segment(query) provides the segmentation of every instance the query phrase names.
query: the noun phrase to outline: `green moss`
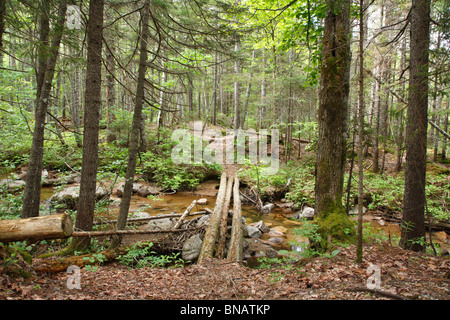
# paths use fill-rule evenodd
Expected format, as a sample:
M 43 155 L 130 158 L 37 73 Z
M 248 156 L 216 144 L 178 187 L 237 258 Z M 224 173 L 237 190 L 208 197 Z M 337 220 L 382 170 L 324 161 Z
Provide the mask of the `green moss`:
M 328 247 L 328 238 L 331 236 L 332 241 L 343 243 L 354 243 L 356 235 L 355 223 L 349 219 L 342 204 L 333 202 L 330 200 L 326 211 L 321 213 L 315 220 L 315 222 L 318 226 L 318 231 L 321 239 L 320 243 L 313 244 L 319 251 L 326 251 Z
M 19 248 L 15 248 L 16 251 L 20 254 L 24 261 L 30 265 L 32 264 L 32 256 L 27 252 L 26 251 Z
M 329 214 L 324 218 L 316 220 L 319 227 L 319 232 L 327 238 L 329 234 L 335 240 L 343 242 L 352 242 L 355 235 L 355 228 L 354 223 L 350 220 L 346 214 L 338 211 Z

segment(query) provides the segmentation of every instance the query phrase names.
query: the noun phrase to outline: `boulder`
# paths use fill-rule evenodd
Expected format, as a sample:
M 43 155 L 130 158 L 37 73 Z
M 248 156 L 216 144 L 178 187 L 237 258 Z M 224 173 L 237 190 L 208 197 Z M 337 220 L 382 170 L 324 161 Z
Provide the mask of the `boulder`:
M 250 238 L 246 238 L 248 239 L 244 239 L 244 245 L 243 243 L 244 251 L 244 257 L 248 258 L 251 254 L 251 251 L 255 253 L 257 257 L 267 257 L 272 258 L 277 257 L 278 253 L 270 244 L 270 243 L 263 241 L 260 239 Z
M 309 207 L 305 207 L 302 211 L 297 213 L 297 218 L 299 219 L 303 219 L 312 220 L 314 217 L 314 208 Z
M 284 234 L 288 232 L 288 229 L 286 227 L 280 226 L 276 226 L 271 229 L 273 231 L 277 231 Z
M 257 238 L 261 237 L 261 231 L 257 228 L 253 226 L 249 225 L 247 225 L 247 232 L 249 237 L 253 238 Z
M 176 223 L 174 219 L 168 218 L 164 218 L 160 219 L 150 220 L 147 224 L 146 229 L 149 230 L 159 231 L 162 230 L 168 230 L 172 228 L 175 223 Z
M 79 197 L 79 186 L 73 186 L 66 188 L 59 192 L 55 194 L 50 198 L 50 202 L 53 203 L 65 204 L 67 208 L 71 209 L 75 209 L 77 205 Z
M 102 187 L 97 187 L 96 192 L 96 200 L 98 201 L 104 198 L 109 195 L 109 194 L 108 190 Z
M 159 193 L 157 189 L 151 186 L 141 186 L 137 191 L 137 193 L 139 196 L 146 197 L 150 195 L 158 195 Z
M 124 190 L 124 186 L 123 184 L 119 186 L 116 191 L 116 195 L 119 197 L 122 197 L 123 195 Z
M 55 194 L 50 198 L 50 202 L 54 202 L 64 204 L 70 209 L 75 209 L 78 203 L 80 186 L 70 186 Z M 108 195 L 108 191 L 102 187 L 97 187 L 96 192 L 96 202 L 102 199 Z
M 273 244 L 279 244 L 283 243 L 283 238 L 281 237 L 271 237 L 273 238 L 269 238 L 268 241 L 269 242 Z
M 267 234 L 271 237 L 283 237 L 284 235 L 285 234 L 277 230 L 271 229 L 269 233 Z
M 132 189 L 132 193 L 137 193 L 139 189 L 140 189 L 145 186 L 141 185 L 143 184 L 137 183 L 133 183 Z
M 0 180 L 0 187 L 6 186 L 7 191 L 13 191 L 20 190 L 25 187 L 26 182 L 22 180 L 15 180 L 7 179 L 4 179 Z
M 270 203 L 267 204 L 262 207 L 262 213 L 266 214 L 271 212 L 273 210 L 274 206 L 274 204 Z
M 281 208 L 288 209 L 289 209 L 293 208 L 295 204 L 293 203 L 295 202 L 289 202 L 285 199 L 281 199 L 285 201 L 281 201 L 282 203 L 277 205 Z
M 358 206 L 353 207 L 349 212 L 349 215 L 358 215 Z M 366 214 L 367 210 L 367 208 L 365 207 L 363 207 L 363 215 Z
M 196 203 L 199 205 L 206 205 L 208 204 L 208 200 L 205 198 L 200 198 L 202 199 L 198 199 Z
M 265 223 L 261 220 L 256 223 L 252 225 L 257 228 L 263 233 L 268 233 L 270 230 L 268 226 L 264 224 Z
M 194 234 L 196 235 L 191 236 L 184 244 L 182 248 L 182 259 L 186 261 L 193 261 L 198 258 L 199 255 L 202 247 L 202 241 L 198 234 Z
M 140 183 L 133 183 L 132 192 L 132 194 L 136 194 L 143 197 L 146 197 L 150 195 L 158 195 L 159 191 L 155 188 L 151 186 L 146 186 Z M 116 195 L 120 197 L 124 196 L 123 195 L 124 189 L 124 183 L 123 183 L 117 188 L 116 193 Z
M 209 215 L 204 215 L 197 221 L 196 226 L 198 228 L 204 226 L 208 226 L 209 224 L 209 222 L 211 215 L 207 214 Z

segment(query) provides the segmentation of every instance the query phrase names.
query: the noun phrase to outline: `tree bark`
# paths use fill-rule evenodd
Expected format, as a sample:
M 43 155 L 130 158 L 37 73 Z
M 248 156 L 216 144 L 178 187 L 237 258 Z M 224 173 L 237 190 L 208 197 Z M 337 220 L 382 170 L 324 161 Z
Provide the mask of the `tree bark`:
M 54 215 L 11 220 L 0 220 L 0 242 L 4 243 L 17 241 L 30 240 L 34 241 L 56 239 L 63 239 L 71 236 L 73 231 L 73 226 L 71 218 L 68 214 L 58 214 Z
M 343 238 L 344 234 L 343 230 L 350 224 L 342 202 L 345 164 L 346 160 L 346 136 L 348 113 L 349 79 L 351 58 L 350 45 L 350 0 L 334 1 L 328 0 L 326 12 L 323 41 L 321 76 L 320 101 L 318 115 L 319 130 L 318 139 L 318 148 L 316 162 L 315 200 L 317 216 L 317 221 L 320 226 L 320 232 L 325 234 L 332 231 L 340 231 L 332 237 Z M 339 225 L 327 225 L 329 219 L 334 220 Z
M 3 64 L 3 36 L 5 28 L 5 22 L 4 18 L 6 10 L 6 0 L 0 0 L 0 68 Z
M 327 1 L 327 14 L 325 20 L 325 29 L 323 41 L 323 56 L 319 111 L 318 116 L 319 125 L 316 184 L 315 196 L 316 209 L 319 215 L 325 215 L 335 207 L 342 207 L 342 203 L 344 172 L 346 157 L 346 138 L 349 86 L 349 71 L 351 55 L 349 48 L 350 39 L 349 28 L 349 1 Z
M 240 116 L 240 83 L 237 78 L 240 73 L 240 62 L 238 57 L 236 57 L 235 62 L 235 66 L 234 73 L 235 71 L 234 90 L 234 129 L 238 129 L 241 127 Z M 238 54 L 240 50 L 240 40 L 236 38 L 235 45 L 235 54 Z
M 42 86 L 37 88 L 37 100 L 35 116 L 35 125 L 30 155 L 29 166 L 24 194 L 21 218 L 35 217 L 39 216 L 41 182 L 43 163 L 42 164 L 43 154 L 44 134 L 45 122 L 47 111 L 50 100 L 50 96 L 57 58 L 58 58 L 59 48 L 62 36 L 67 1 L 62 1 L 59 6 L 58 11 L 58 16 L 55 30 L 55 34 L 51 44 L 47 58 L 45 77 L 41 80 Z M 48 13 L 44 11 L 40 14 L 45 15 Z
M 89 20 L 87 28 L 87 45 L 88 55 L 87 59 L 86 80 L 83 145 L 82 168 L 80 186 L 80 193 L 75 227 L 79 230 L 88 231 L 92 229 L 94 215 L 96 182 L 97 174 L 98 157 L 99 125 L 101 106 L 101 74 L 102 64 L 101 60 L 102 54 L 103 20 L 103 14 L 104 4 L 103 0 L 91 0 L 89 6 Z M 90 238 L 73 238 L 71 248 L 80 250 L 88 246 L 90 242 Z
M 447 100 L 446 113 L 443 114 L 443 126 L 444 124 L 443 132 L 447 133 L 448 128 L 449 104 L 449 103 Z M 442 154 L 441 159 L 444 160 L 446 159 L 446 155 L 447 139 L 450 139 L 450 136 L 447 134 L 448 135 L 444 135 L 442 146 Z
M 217 248 L 215 256 L 218 258 L 224 258 L 225 256 L 226 237 L 228 224 L 228 214 L 233 188 L 234 178 L 233 176 L 228 178 L 226 189 L 225 200 L 222 210 L 219 226 L 219 231 Z
M 149 28 L 148 24 L 149 18 L 149 0 L 146 0 L 141 11 L 142 23 L 142 28 L 140 48 L 140 56 L 135 103 L 132 125 L 131 140 L 129 150 L 129 156 L 126 173 L 124 190 L 119 212 L 116 228 L 118 230 L 124 229 L 126 225 L 130 205 L 136 165 L 138 148 L 139 146 L 139 136 L 142 113 L 145 84 L 145 75 L 147 67 L 147 43 L 149 32 Z M 122 237 L 116 237 L 111 245 L 116 248 L 120 243 Z
M 106 100 L 106 116 L 109 140 L 113 140 L 113 133 L 111 132 L 109 127 L 114 117 L 114 110 L 116 103 L 116 92 L 115 88 L 116 68 L 116 64 L 115 60 L 114 55 L 116 51 L 116 46 L 114 37 L 111 30 L 105 29 L 106 36 L 105 36 L 107 45 L 105 50 L 106 62 L 106 86 L 105 90 Z M 106 11 L 106 20 L 110 23 L 113 19 L 111 13 L 111 9 Z
M 234 177 L 233 196 L 233 216 L 232 223 L 231 236 L 229 248 L 227 256 L 227 261 L 234 261 L 241 262 L 243 258 L 243 243 L 242 220 L 242 215 L 240 198 L 239 189 L 239 180 L 237 176 Z
M 365 108 L 364 93 L 364 43 L 365 27 L 364 0 L 360 0 L 359 7 L 360 5 L 359 12 L 360 15 L 359 20 L 359 73 L 359 95 L 358 124 L 358 144 L 357 148 L 358 156 L 358 229 L 356 257 L 356 262 L 361 263 L 362 262 L 363 248 L 363 209 L 364 163 L 363 149 L 364 137 L 364 112 Z
M 423 242 L 417 240 L 425 239 L 425 223 L 424 213 L 425 208 L 426 158 L 427 130 L 428 86 L 428 63 L 430 35 L 429 31 L 430 19 L 430 0 L 413 0 L 411 11 L 411 27 L 410 34 L 411 42 L 409 90 L 409 97 L 407 113 L 406 144 L 405 184 L 401 238 L 400 243 L 403 248 L 418 251 L 424 250 Z
M 198 259 L 199 264 L 206 258 L 212 258 L 216 247 L 216 243 L 219 227 L 221 215 L 223 211 L 223 206 L 225 198 L 226 189 L 227 181 L 227 176 L 225 172 L 222 172 L 219 189 L 213 213 L 209 221 L 209 224 L 204 237 L 202 247 Z

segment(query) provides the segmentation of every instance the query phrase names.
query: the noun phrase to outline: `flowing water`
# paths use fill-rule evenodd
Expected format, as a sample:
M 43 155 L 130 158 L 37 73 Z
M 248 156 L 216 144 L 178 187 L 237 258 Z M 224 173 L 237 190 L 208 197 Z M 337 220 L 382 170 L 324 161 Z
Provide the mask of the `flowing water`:
M 182 213 L 195 200 L 202 198 L 207 200 L 207 205 L 196 205 L 192 210 L 192 212 L 204 210 L 205 206 L 211 210 L 214 208 L 219 181 L 211 180 L 202 183 L 195 191 L 184 191 L 171 194 L 161 194 L 157 196 L 149 197 L 141 197 L 133 194 L 131 201 L 129 217 L 143 217 L 154 216 L 159 214 Z M 269 228 L 273 228 L 284 233 L 283 243 L 274 247 L 277 249 L 292 249 L 299 250 L 299 246 L 291 245 L 293 243 L 306 243 L 307 239 L 300 237 L 294 233 L 294 229 L 300 226 L 301 222 L 288 218 L 293 212 L 282 208 L 276 207 L 269 214 L 260 214 L 253 205 L 242 204 L 242 213 L 248 224 L 254 223 L 262 220 Z M 392 240 L 395 236 L 400 237 L 400 226 L 396 223 L 385 222 L 381 226 L 378 218 L 372 219 L 370 215 L 365 216 L 376 230 L 382 230 L 386 236 L 390 236 Z M 118 197 L 114 195 L 111 197 L 112 203 L 108 208 L 106 216 L 111 219 L 116 219 L 119 210 Z M 49 198 L 54 194 L 56 188 L 50 187 L 43 187 L 41 190 L 41 200 L 43 203 L 48 202 Z M 450 244 L 448 240 L 443 242 L 437 235 L 437 233 L 433 233 L 433 242 L 438 245 L 443 249 L 450 251 Z M 0 173 L 0 179 L 13 178 L 9 173 Z M 263 234 L 261 240 L 269 240 L 269 235 Z M 427 232 L 427 240 L 429 236 Z

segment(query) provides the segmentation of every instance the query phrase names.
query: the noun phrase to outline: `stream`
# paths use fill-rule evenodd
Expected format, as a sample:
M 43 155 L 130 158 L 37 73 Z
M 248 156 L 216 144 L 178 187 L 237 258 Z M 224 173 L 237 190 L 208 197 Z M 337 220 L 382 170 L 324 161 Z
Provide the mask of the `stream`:
M 173 193 L 169 193 L 148 197 L 143 197 L 136 195 L 132 196 L 129 212 L 129 218 L 143 218 L 160 214 L 181 213 L 194 201 L 202 198 L 207 200 L 207 205 L 196 205 L 192 211 L 201 211 L 205 207 L 213 210 L 215 202 L 219 181 L 215 180 L 211 180 L 201 183 L 195 191 L 184 191 Z M 256 209 L 254 205 L 242 202 L 242 213 L 249 225 L 262 220 L 270 229 L 274 229 L 283 233 L 283 242 L 278 244 L 272 244 L 272 247 L 277 250 L 293 250 L 302 251 L 301 247 L 291 244 L 297 242 L 305 243 L 307 240 L 294 233 L 294 229 L 300 226 L 302 222 L 290 218 L 295 212 L 288 208 L 284 208 L 275 203 L 275 207 L 270 213 L 264 214 L 260 214 Z M 387 235 L 400 237 L 400 227 L 398 223 L 391 223 L 373 215 L 369 212 L 364 217 L 365 222 L 370 222 L 374 229 L 381 230 Z M 120 198 L 116 194 L 118 183 L 110 197 L 111 202 L 106 211 L 102 217 L 109 219 L 116 219 L 118 214 L 120 203 Z M 51 187 L 42 187 L 41 192 L 41 203 L 45 206 L 49 204 L 49 199 L 55 192 L 57 188 Z M 433 243 L 439 245 L 441 249 L 445 249 L 450 252 L 450 242 L 439 236 L 439 232 L 432 232 Z M 260 239 L 267 241 L 269 237 L 268 233 L 263 233 Z M 11 178 L 6 174 L 0 174 L 0 179 Z M 139 183 L 146 185 L 151 185 L 140 181 Z M 427 241 L 429 236 L 427 232 Z M 73 186 L 78 184 L 70 184 Z

